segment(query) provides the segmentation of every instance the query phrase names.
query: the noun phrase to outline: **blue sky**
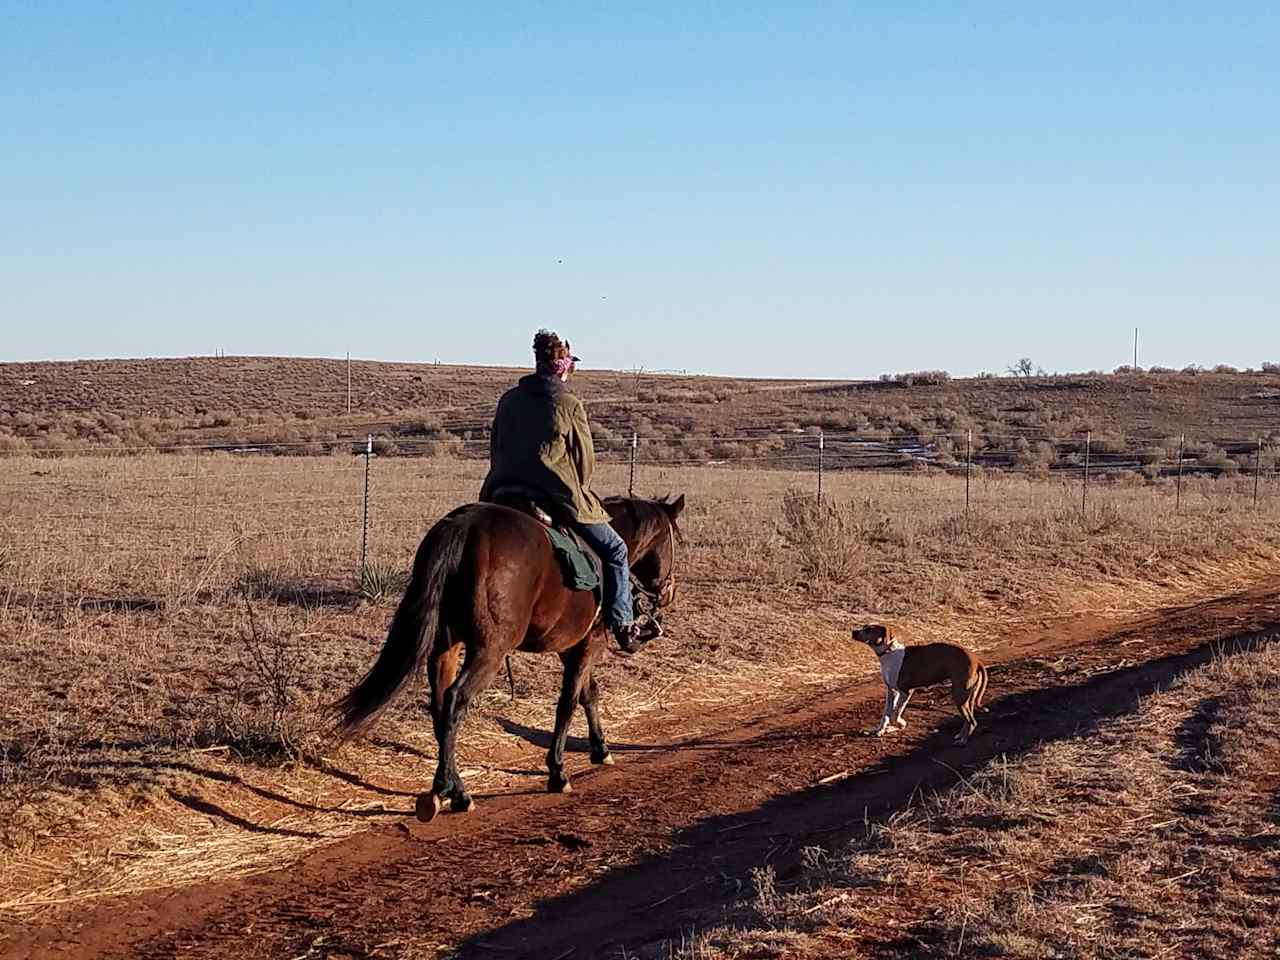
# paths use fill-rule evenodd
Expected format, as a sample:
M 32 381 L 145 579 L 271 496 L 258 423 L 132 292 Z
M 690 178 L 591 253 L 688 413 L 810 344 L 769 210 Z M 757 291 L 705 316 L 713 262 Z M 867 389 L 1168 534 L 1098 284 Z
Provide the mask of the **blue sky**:
M 1009 4 L 544 4 L 474 5 L 0 3 L 0 360 L 240 353 L 493 363 L 525 362 L 533 329 L 547 324 L 570 338 L 588 366 L 667 368 L 750 375 L 856 377 L 909 369 L 1000 370 L 1023 355 L 1051 370 L 1109 369 L 1128 360 L 1137 324 L 1146 364 L 1280 362 L 1280 6 L 1259 3 Z

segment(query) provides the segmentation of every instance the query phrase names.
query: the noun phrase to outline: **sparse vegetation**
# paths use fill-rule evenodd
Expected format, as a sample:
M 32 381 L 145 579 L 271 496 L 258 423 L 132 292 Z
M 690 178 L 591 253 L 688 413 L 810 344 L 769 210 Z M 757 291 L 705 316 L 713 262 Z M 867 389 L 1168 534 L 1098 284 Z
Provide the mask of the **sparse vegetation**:
M 445 458 L 484 457 L 494 400 L 523 371 L 362 362 L 353 364 L 352 413 L 346 414 L 345 364 L 339 361 L 256 358 L 194 359 L 163 361 L 102 361 L 0 365 L 0 455 L 132 454 L 214 447 L 257 453 L 316 456 L 357 452 L 372 434 L 379 455 Z M 746 437 L 816 428 L 868 438 L 931 437 L 970 429 L 993 438 L 985 447 L 1011 464 L 1016 458 L 1013 440 L 1063 441 L 1091 430 L 1150 438 L 1185 432 L 1191 437 L 1217 435 L 1216 423 L 1229 417 L 1241 439 L 1269 427 L 1277 412 L 1270 391 L 1280 398 L 1280 369 L 1265 363 L 1261 374 L 1195 372 L 1199 377 L 1146 377 L 1147 390 L 1133 391 L 1120 379 L 1096 373 L 1046 376 L 1029 358 L 1022 358 L 1007 378 L 952 379 L 944 370 L 927 370 L 882 375 L 885 385 L 911 388 L 897 395 L 876 383 L 741 381 L 723 378 L 584 372 L 573 383 L 589 406 L 599 445 L 608 454 L 622 454 L 634 431 L 646 440 L 651 459 L 672 462 L 727 459 L 714 451 L 718 442 L 755 443 Z M 772 452 L 744 444 L 741 454 L 756 457 Z
M 1219 658 L 1142 703 L 1137 711 L 1079 736 L 1047 745 L 1020 760 L 1000 759 L 948 790 L 901 811 L 843 848 L 810 850 L 804 880 L 782 893 L 765 867 L 751 874 L 756 893 L 735 911 L 733 922 L 703 934 L 677 955 L 688 960 L 724 960 L 741 957 L 829 957 L 832 933 L 862 931 L 859 956 L 899 956 L 909 943 L 912 956 L 1111 957 L 1152 955 L 1270 957 L 1280 948 L 1273 912 L 1276 871 L 1274 801 L 1276 760 L 1280 755 L 1280 647 L 1273 645 Z
M 0 421 L 22 444 L 58 433 L 74 445 L 57 458 L 29 446 L 0 459 L 6 508 L 0 523 L 0 815 L 0 910 L 28 917 L 44 897 L 76 901 L 128 885 L 160 884 L 216 876 L 273 864 L 366 823 L 342 806 L 370 802 L 364 788 L 319 774 L 322 707 L 363 671 L 380 641 L 418 542 L 434 518 L 475 496 L 482 474 L 488 401 L 469 404 L 464 383 L 438 418 L 415 399 L 403 423 L 321 412 L 310 419 L 255 412 L 214 397 L 191 412 L 128 410 L 112 415 L 3 406 Z M 684 692 L 696 681 L 700 703 L 775 696 L 783 684 L 847 674 L 844 653 L 817 656 L 802 681 L 776 667 L 792 660 L 795 623 L 824 636 L 852 617 L 886 617 L 961 631 L 1044 609 L 1079 609 L 1106 590 L 1118 606 L 1175 589 L 1203 589 L 1273 566 L 1280 549 L 1274 425 L 1266 427 L 1260 505 L 1252 508 L 1252 476 L 1229 476 L 1255 450 L 1197 438 L 1187 448 L 1181 514 L 1175 513 L 1168 466 L 1177 455 L 1181 424 L 1164 418 L 1170 379 L 1266 419 L 1269 382 L 1208 373 L 1194 381 L 1166 377 L 1137 427 L 1120 426 L 1107 378 L 1061 378 L 1051 391 L 1013 380 L 916 383 L 909 392 L 872 384 L 738 385 L 713 403 L 646 402 L 634 409 L 611 398 L 609 380 L 583 381 L 602 440 L 601 490 L 625 491 L 631 430 L 640 430 L 638 492 L 687 492 L 689 544 L 681 553 L 678 654 L 609 664 L 610 723 L 623 724 L 653 708 L 653 690 Z M 421 703 L 410 696 L 387 713 L 383 741 L 348 747 L 342 763 L 358 780 L 411 788 L 420 770 L 404 768 L 402 753 L 434 751 Z M 254 449 L 255 429 L 292 431 L 300 458 L 182 451 L 158 455 L 113 444 L 128 456 L 75 456 L 74 443 L 113 446 L 106 436 L 223 440 Z M 518 702 L 495 690 L 477 703 L 476 713 L 544 727 L 559 683 L 555 658 L 522 658 L 517 665 Z M 359 578 L 364 437 L 368 432 L 400 456 L 373 459 L 369 572 Z M 1094 430 L 1094 486 L 1082 511 L 1078 475 L 1082 430 Z M 472 745 L 501 750 L 510 737 L 494 724 L 468 727 Z M 813 496 L 817 429 L 828 432 L 823 504 Z M 1107 457 L 1125 458 L 1151 472 L 1129 484 L 1109 478 Z M 964 453 L 969 429 L 975 430 L 970 515 L 965 523 Z M 245 832 L 233 824 L 267 809 L 281 834 Z M 164 821 L 168 845 L 150 846 L 144 823 Z M 839 469 L 856 461 L 884 468 L 868 475 Z M 225 414 L 237 421 L 227 428 L 192 424 Z M 430 377 L 410 389 L 436 390 Z M 485 390 L 510 379 L 499 371 Z

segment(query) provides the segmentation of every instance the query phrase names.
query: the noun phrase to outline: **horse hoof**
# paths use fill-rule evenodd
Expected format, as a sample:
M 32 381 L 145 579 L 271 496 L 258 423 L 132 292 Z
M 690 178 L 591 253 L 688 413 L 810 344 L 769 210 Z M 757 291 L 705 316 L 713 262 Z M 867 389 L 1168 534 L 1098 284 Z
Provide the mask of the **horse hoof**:
M 451 809 L 453 813 L 458 813 L 462 814 L 474 812 L 476 806 L 475 801 L 468 795 L 463 797 L 453 799 L 451 803 Z
M 615 761 L 611 753 L 606 753 L 600 757 L 591 757 L 591 763 L 598 765 L 614 765 Z
M 418 820 L 422 822 L 431 822 L 443 808 L 443 803 L 440 797 L 433 793 L 427 793 L 418 796 L 415 806 L 415 812 Z
M 549 791 L 555 793 L 566 794 L 572 792 L 572 786 L 568 780 L 558 781 L 554 779 L 549 781 Z

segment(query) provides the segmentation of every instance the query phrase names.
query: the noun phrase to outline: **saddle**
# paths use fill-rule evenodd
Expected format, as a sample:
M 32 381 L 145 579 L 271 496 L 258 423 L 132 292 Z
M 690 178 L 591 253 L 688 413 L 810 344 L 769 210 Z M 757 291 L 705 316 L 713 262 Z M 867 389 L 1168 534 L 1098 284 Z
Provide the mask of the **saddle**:
M 535 519 L 542 525 L 561 570 L 565 587 L 574 591 L 592 591 L 600 601 L 602 593 L 602 564 L 598 555 L 586 543 L 573 528 L 563 522 L 557 523 L 551 511 L 531 490 L 519 487 L 501 487 L 492 493 L 491 502 L 514 509 Z

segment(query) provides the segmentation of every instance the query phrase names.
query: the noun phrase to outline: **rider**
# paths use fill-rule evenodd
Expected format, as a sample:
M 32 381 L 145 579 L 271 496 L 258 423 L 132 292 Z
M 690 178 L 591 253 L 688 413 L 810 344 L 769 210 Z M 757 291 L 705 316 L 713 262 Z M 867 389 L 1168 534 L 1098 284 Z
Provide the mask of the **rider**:
M 490 468 L 480 494 L 480 501 L 490 501 L 499 489 L 513 487 L 534 492 L 536 501 L 552 509 L 556 519 L 572 526 L 601 559 L 604 567 L 604 620 L 622 651 L 632 654 L 661 631 L 653 622 L 637 623 L 634 618 L 627 545 L 610 524 L 610 516 L 591 487 L 596 458 L 585 406 L 565 385 L 579 358 L 571 354 L 570 345 L 555 333 L 544 329 L 537 331 L 533 344 L 537 372 L 520 379 L 499 401 L 490 436 Z

